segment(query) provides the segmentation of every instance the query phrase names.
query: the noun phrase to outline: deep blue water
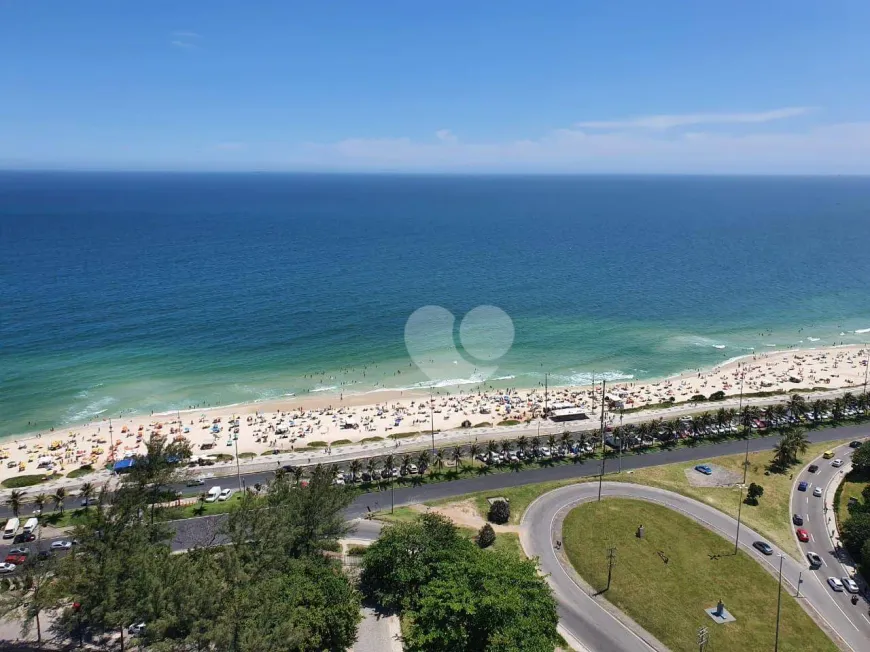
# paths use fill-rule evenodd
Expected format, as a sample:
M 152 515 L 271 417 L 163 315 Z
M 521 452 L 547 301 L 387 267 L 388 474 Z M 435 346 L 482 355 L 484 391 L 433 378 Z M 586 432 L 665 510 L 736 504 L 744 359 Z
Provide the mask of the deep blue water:
M 498 362 L 497 384 L 535 387 L 547 370 L 557 383 L 586 381 L 593 371 L 613 377 L 654 377 L 708 365 L 755 350 L 865 341 L 870 322 L 870 178 L 320 176 L 316 175 L 29 173 L 0 173 L 0 434 L 11 434 L 135 411 L 185 408 L 192 404 L 228 404 L 320 390 L 369 391 L 376 386 L 412 387 L 427 379 L 409 364 L 403 337 L 406 319 L 427 303 L 445 307 L 459 317 L 480 304 L 497 305 L 513 318 L 515 346 Z M 444 350 L 429 373 L 443 387 L 478 380 L 450 364 L 459 354 Z

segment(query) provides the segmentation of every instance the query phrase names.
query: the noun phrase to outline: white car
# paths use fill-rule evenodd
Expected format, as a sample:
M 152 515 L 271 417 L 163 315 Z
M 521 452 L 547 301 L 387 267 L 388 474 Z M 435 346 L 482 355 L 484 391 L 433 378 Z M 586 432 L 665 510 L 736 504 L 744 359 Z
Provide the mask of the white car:
M 218 501 L 225 501 L 229 499 L 233 492 L 233 490 L 229 488 L 225 489 L 223 489 L 220 493 L 218 497 Z
M 859 593 L 859 588 L 857 584 L 853 579 L 846 577 L 842 578 L 842 583 L 846 591 L 850 593 L 855 594 Z
M 842 459 L 834 459 L 832 462 L 832 466 L 835 467 L 840 467 L 844 464 Z
M 0 573 L 11 573 L 16 569 L 16 565 L 11 563 L 0 563 Z
M 833 591 L 838 592 L 843 592 L 844 588 L 843 584 L 840 579 L 833 577 L 828 577 L 827 581 Z
M 131 624 L 128 628 L 128 634 L 132 636 L 138 636 L 144 634 L 146 627 L 145 621 L 139 623 Z
M 822 495 L 822 491 L 821 487 L 815 487 L 813 491 L 813 496 L 817 497 L 821 497 Z
M 70 550 L 72 547 L 72 542 L 68 540 L 62 540 L 60 541 L 55 541 L 51 543 L 50 548 L 54 550 Z

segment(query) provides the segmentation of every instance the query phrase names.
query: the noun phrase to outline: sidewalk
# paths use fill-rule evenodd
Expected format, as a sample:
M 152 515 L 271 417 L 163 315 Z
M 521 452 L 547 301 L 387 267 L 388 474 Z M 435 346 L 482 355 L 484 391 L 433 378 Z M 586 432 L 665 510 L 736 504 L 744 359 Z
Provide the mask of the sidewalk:
M 840 565 L 843 571 L 843 577 L 847 576 L 853 579 L 861 588 L 862 594 L 867 595 L 868 587 L 857 570 L 857 565 L 848 552 L 842 545 L 834 507 L 834 497 L 845 476 L 852 468 L 851 461 L 847 461 L 839 470 L 839 473 L 826 485 L 824 496 L 824 512 L 828 527 L 826 529 L 832 550 L 836 552 Z

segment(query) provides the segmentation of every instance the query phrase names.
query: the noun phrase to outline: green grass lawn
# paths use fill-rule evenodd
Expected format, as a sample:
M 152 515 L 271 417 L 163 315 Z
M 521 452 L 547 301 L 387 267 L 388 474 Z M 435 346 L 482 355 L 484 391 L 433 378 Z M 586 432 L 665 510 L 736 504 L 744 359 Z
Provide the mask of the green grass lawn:
M 581 505 L 570 512 L 565 521 L 563 535 L 564 549 L 578 573 L 595 589 L 603 589 L 607 582 L 607 548 L 616 547 L 617 562 L 606 598 L 629 615 L 672 650 L 690 652 L 697 650 L 697 630 L 703 626 L 709 628 L 711 650 L 767 651 L 773 648 L 777 598 L 777 581 L 743 551 L 734 556 L 732 544 L 681 514 L 651 503 L 625 499 L 607 499 Z M 835 646 L 788 593 L 783 592 L 779 650 L 783 652 L 837 650 Z M 716 626 L 702 610 L 716 605 L 718 599 L 722 600 L 737 622 Z M 635 530 L 642 522 L 646 531 L 644 539 L 635 538 Z
M 870 484 L 870 473 L 866 472 L 862 473 L 856 471 L 852 471 L 845 476 L 839 494 L 839 501 L 837 505 L 837 517 L 840 528 L 849 517 L 848 504 L 850 498 L 854 498 L 863 503 L 862 491 Z
M 792 533 L 790 501 L 794 477 L 805 464 L 825 451 L 838 445 L 837 441 L 810 445 L 802 461 L 784 474 L 765 473 L 774 453 L 769 451 L 750 453 L 747 483 L 754 482 L 764 487 L 764 493 L 757 506 L 742 505 L 742 518 L 745 523 L 796 558 L 802 557 Z M 655 486 L 677 492 L 708 504 L 733 517 L 737 517 L 740 494 L 737 488 L 706 488 L 689 485 L 684 469 L 691 469 L 698 463 L 708 462 L 718 465 L 742 475 L 744 455 L 733 455 L 692 462 L 645 468 L 620 476 L 619 480 Z
M 4 488 L 18 488 L 34 486 L 42 483 L 48 480 L 50 478 L 45 474 L 31 474 L 27 475 L 19 475 L 8 478 L 4 480 L 0 483 Z

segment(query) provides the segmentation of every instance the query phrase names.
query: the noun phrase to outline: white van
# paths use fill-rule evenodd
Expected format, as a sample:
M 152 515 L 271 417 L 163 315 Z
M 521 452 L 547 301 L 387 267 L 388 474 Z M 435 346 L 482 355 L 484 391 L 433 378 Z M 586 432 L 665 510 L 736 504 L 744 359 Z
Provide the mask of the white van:
M 14 538 L 18 530 L 20 523 L 19 519 L 15 517 L 8 519 L 3 534 L 4 539 Z
M 36 531 L 39 523 L 38 518 L 33 517 L 28 519 L 25 524 L 23 530 L 24 534 L 31 534 Z
M 214 486 L 210 488 L 210 489 L 205 500 L 206 503 L 212 503 L 217 501 L 220 496 L 222 491 L 219 486 Z

